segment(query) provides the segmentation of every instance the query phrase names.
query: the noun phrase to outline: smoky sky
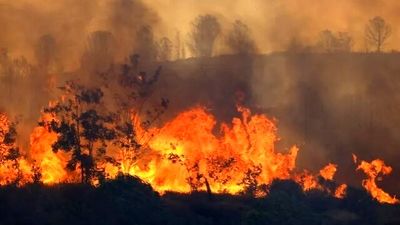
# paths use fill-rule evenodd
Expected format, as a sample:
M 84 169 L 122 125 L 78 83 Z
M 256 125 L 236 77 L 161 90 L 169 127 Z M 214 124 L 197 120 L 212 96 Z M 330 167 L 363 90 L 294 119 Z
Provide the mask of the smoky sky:
M 318 32 L 322 30 L 329 29 L 336 31 L 349 32 L 355 40 L 355 44 L 354 48 L 360 50 L 364 49 L 364 42 L 363 38 L 365 25 L 369 19 L 375 16 L 382 16 L 393 28 L 393 32 L 392 41 L 385 47 L 388 49 L 399 48 L 398 43 L 394 40 L 398 39 L 398 33 L 395 28 L 395 24 L 399 21 L 398 11 L 400 8 L 400 3 L 395 0 L 305 0 L 301 1 L 295 0 L 255 0 L 251 1 L 243 0 L 220 0 L 216 1 L 208 0 L 201 1 L 191 0 L 186 1 L 182 0 L 147 0 L 146 3 L 152 6 L 159 14 L 168 32 L 174 29 L 186 31 L 190 28 L 190 22 L 196 14 L 209 13 L 219 16 L 222 23 L 230 24 L 232 20 L 239 19 L 248 24 L 253 31 L 257 42 L 263 52 L 270 52 L 285 49 L 292 38 L 296 38 L 301 40 L 306 43 L 311 44 L 318 36 Z
M 249 26 L 262 53 L 285 50 L 292 39 L 296 39 L 307 45 L 313 44 L 318 37 L 318 33 L 322 30 L 329 29 L 335 31 L 348 32 L 355 40 L 354 49 L 361 51 L 365 48 L 363 38 L 365 26 L 369 19 L 375 16 L 382 16 L 393 27 L 393 35 L 385 47 L 387 50 L 396 49 L 400 47 L 396 40 L 399 36 L 395 26 L 399 19 L 398 12 L 400 8 L 400 3 L 395 0 L 306 0 L 302 1 L 292 0 L 255 0 L 251 1 L 239 0 L 198 1 L 194 0 L 145 0 L 141 1 L 119 0 L 63 0 L 59 1 L 41 0 L 20 0 L 16 1 L 0 0 L 0 24 L 1 28 L 0 47 L 7 47 L 13 55 L 23 55 L 34 62 L 33 47 L 40 36 L 50 34 L 54 36 L 61 47 L 62 59 L 66 68 L 76 67 L 79 63 L 79 58 L 85 47 L 85 41 L 88 34 L 97 30 L 107 30 L 113 33 L 119 45 L 116 53 L 117 59 L 123 59 L 135 45 L 133 37 L 137 28 L 144 24 L 151 25 L 158 37 L 166 36 L 173 40 L 178 30 L 182 35 L 182 39 L 187 39 L 191 26 L 191 22 L 197 15 L 206 13 L 216 15 L 225 30 L 229 29 L 230 24 L 237 19 L 241 20 Z M 215 54 L 223 54 L 227 51 L 221 43 L 216 45 Z
M 124 57 L 130 54 L 135 44 L 134 35 L 138 28 L 144 25 L 156 26 L 158 19 L 157 14 L 146 6 L 140 1 L 120 0 L 75 0 L 49 1 L 45 0 L 35 1 L 26 1 L 23 0 L 15 2 L 5 1 L 0 1 L 0 26 L 2 27 L 0 41 L 0 47 L 8 49 L 10 55 L 17 56 L 23 56 L 33 63 L 35 63 L 34 55 L 33 51 L 35 44 L 42 35 L 52 35 L 60 48 L 61 59 L 66 68 L 71 70 L 79 66 L 80 57 L 87 44 L 86 41 L 89 34 L 99 30 L 103 30 L 111 32 L 115 37 L 117 44 L 115 56 L 119 59 Z

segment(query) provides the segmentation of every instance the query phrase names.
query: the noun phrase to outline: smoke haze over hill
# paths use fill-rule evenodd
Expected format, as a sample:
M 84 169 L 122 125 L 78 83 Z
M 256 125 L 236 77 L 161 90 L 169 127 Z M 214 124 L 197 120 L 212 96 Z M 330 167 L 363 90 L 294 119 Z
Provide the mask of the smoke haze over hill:
M 50 34 L 54 36 L 60 47 L 60 56 L 67 68 L 75 68 L 79 63 L 79 58 L 85 47 L 85 40 L 91 32 L 99 30 L 107 30 L 113 34 L 118 44 L 115 58 L 121 60 L 128 55 L 135 45 L 134 37 L 137 29 L 144 25 L 151 25 L 158 37 L 166 36 L 174 41 L 177 31 L 187 43 L 187 36 L 190 31 L 191 22 L 197 15 L 207 13 L 216 15 L 226 31 L 232 22 L 238 19 L 247 24 L 254 35 L 256 42 L 263 53 L 285 50 L 294 39 L 306 45 L 313 45 L 318 37 L 320 31 L 327 29 L 343 32 L 348 32 L 354 39 L 354 50 L 365 51 L 364 31 L 366 23 L 373 17 L 379 15 L 385 18 L 389 24 L 396 24 L 399 20 L 398 11 L 400 7 L 400 3 L 394 0 L 369 0 L 367 4 L 360 0 L 347 0 L 331 1 L 309 0 L 303 1 L 287 0 L 283 1 L 271 0 L 265 1 L 261 0 L 251 1 L 238 0 L 232 1 L 214 1 L 152 0 L 136 1 L 120 0 L 48 1 L 42 0 L 36 1 L 22 0 L 10 2 L 6 0 L 1 0 L 0 5 L 0 10 L 2 33 L 0 40 L 0 46 L 8 48 L 13 55 L 23 55 L 34 61 L 33 49 L 40 36 Z M 397 31 L 393 30 L 392 40 L 385 46 L 387 50 L 396 49 L 400 47 L 395 40 L 400 36 Z M 214 54 L 223 54 L 229 52 L 223 42 L 221 37 Z

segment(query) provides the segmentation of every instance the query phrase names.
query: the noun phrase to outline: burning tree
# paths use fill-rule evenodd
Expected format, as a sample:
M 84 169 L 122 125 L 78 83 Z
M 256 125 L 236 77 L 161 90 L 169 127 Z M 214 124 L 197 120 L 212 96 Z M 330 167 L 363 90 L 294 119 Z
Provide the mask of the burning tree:
M 153 88 L 159 77 L 161 72 L 161 67 L 158 67 L 152 76 L 148 76 L 147 72 L 137 72 L 137 66 L 138 62 L 136 57 L 132 55 L 130 63 L 123 65 L 121 73 L 116 80 L 119 92 L 113 91 L 114 100 L 117 104 L 117 111 L 114 118 L 115 126 L 115 131 L 116 137 L 113 143 L 119 150 L 123 159 L 113 161 L 119 166 L 120 172 L 129 174 L 132 167 L 143 154 L 149 140 L 138 134 L 138 130 L 143 133 L 142 129 L 148 129 L 152 124 L 158 120 L 168 107 L 169 100 L 165 98 L 161 98 L 161 104 L 152 104 L 149 106 L 146 105 L 151 102 L 150 98 L 153 92 Z M 139 120 L 141 116 L 147 119 L 143 121 Z
M 81 183 L 89 183 L 93 177 L 101 178 L 101 171 L 96 165 L 96 160 L 105 155 L 107 147 L 107 143 L 115 138 L 115 133 L 112 127 L 113 118 L 111 114 L 106 112 L 104 108 L 101 108 L 101 102 L 103 95 L 102 89 L 96 88 L 87 88 L 73 82 L 67 82 L 66 86 L 59 88 L 66 93 L 60 101 L 44 109 L 44 113 L 54 114 L 55 118 L 49 121 L 41 121 L 39 125 L 48 127 L 53 132 L 57 133 L 58 137 L 56 141 L 52 146 L 53 151 L 56 152 L 60 150 L 68 152 L 72 152 L 71 157 L 67 165 L 68 169 L 73 170 L 80 168 L 81 174 Z
M 9 123 L 8 118 L 4 114 L 0 114 L 0 159 L 1 167 L 0 169 L 1 173 L 0 184 L 4 184 L 12 182 L 16 177 L 10 176 L 9 169 L 14 170 L 18 169 L 18 164 L 17 160 L 19 156 L 19 151 L 15 144 L 15 140 L 16 132 L 15 127 Z
M 11 184 L 19 185 L 30 181 L 32 169 L 22 157 L 19 149 L 16 143 L 17 132 L 16 131 L 16 123 L 10 122 L 5 114 L 0 113 L 0 185 Z

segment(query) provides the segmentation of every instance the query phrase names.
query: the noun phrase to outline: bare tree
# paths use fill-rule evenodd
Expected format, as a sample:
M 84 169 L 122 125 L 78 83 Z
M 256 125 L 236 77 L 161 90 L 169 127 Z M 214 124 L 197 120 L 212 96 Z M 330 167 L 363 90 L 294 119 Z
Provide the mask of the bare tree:
M 227 37 L 227 44 L 235 54 L 250 54 L 255 53 L 257 52 L 257 48 L 255 42 L 251 36 L 251 32 L 247 25 L 240 21 L 241 20 L 236 20 L 233 24 L 233 26 L 229 33 Z
M 381 52 L 389 37 L 391 36 L 392 30 L 389 24 L 387 24 L 385 20 L 381 17 L 377 16 L 370 20 L 366 26 L 365 31 L 365 38 L 368 44 L 375 48 L 376 52 Z
M 221 27 L 216 17 L 208 14 L 204 15 L 200 15 L 193 21 L 192 26 L 192 30 L 190 34 L 191 40 L 189 47 L 193 55 L 199 57 L 209 57 L 212 55 L 215 42 L 216 38 L 217 38 L 221 31 Z
M 162 61 L 166 61 L 171 60 L 173 48 L 173 44 L 172 43 L 167 37 L 162 37 L 164 38 L 161 38 L 158 44 L 158 52 L 157 50 L 158 56 L 158 60 Z

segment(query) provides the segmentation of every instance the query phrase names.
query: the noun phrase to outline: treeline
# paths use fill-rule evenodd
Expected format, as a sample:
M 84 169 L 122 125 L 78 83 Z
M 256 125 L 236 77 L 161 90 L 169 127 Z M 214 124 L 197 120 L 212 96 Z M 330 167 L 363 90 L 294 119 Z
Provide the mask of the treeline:
M 64 184 L 53 186 L 45 186 L 34 184 L 19 188 L 11 186 L 0 187 L 0 224 L 57 224 L 61 225 L 66 224 L 105 224 L 109 225 L 116 224 L 171 224 L 175 225 L 183 224 L 204 225 L 221 224 L 260 225 L 264 224 L 275 225 L 311 225 L 323 224 L 332 225 L 345 224 L 349 225 L 368 224 L 394 225 L 400 222 L 400 206 L 382 205 L 377 203 L 370 198 L 368 194 L 361 190 L 349 189 L 347 198 L 340 200 L 318 190 L 304 193 L 299 185 L 291 181 L 275 181 L 271 184 L 270 191 L 267 197 L 255 198 L 245 195 L 235 196 L 224 194 L 214 195 L 211 199 L 207 193 L 197 192 L 189 194 L 167 193 L 161 196 L 152 190 L 151 186 L 134 177 L 119 176 L 116 180 L 106 182 L 97 188 L 80 184 Z
M 217 54 L 216 45 L 224 46 L 224 52 L 232 54 L 255 54 L 260 52 L 251 30 L 243 21 L 236 20 L 227 27 L 223 27 L 216 16 L 209 14 L 204 14 L 196 17 L 191 23 L 190 30 L 186 34 L 179 31 L 172 37 L 160 36 L 154 33 L 152 26 L 144 24 L 135 30 L 134 36 L 130 38 L 135 45 L 130 51 L 143 62 L 166 61 L 182 59 L 189 57 L 209 57 Z M 118 46 L 117 39 L 110 30 L 98 30 L 89 34 L 86 40 L 82 41 L 86 43 L 80 61 L 81 68 L 103 71 L 115 63 Z M 294 36 L 287 47 L 287 52 L 324 52 L 328 53 L 339 52 L 352 52 L 355 41 L 351 34 L 345 31 L 334 31 L 327 29 L 320 32 L 316 41 L 308 44 Z M 61 46 L 53 35 L 49 33 L 41 36 L 34 46 L 33 55 L 37 66 L 43 73 L 59 73 L 64 71 L 64 66 L 61 57 Z M 362 51 L 369 52 L 382 52 L 391 36 L 393 28 L 382 17 L 376 16 L 366 23 L 363 36 L 364 42 L 358 45 L 364 46 Z M 8 56 L 7 49 L 3 47 L 0 53 L 0 78 L 10 74 L 10 69 L 14 73 L 28 74 L 32 67 L 24 57 L 12 59 Z
M 295 38 L 293 38 L 288 47 L 287 51 L 292 52 L 306 52 L 329 53 L 351 52 L 356 41 L 353 39 L 351 34 L 345 31 L 340 31 L 336 32 L 328 29 L 320 32 L 318 39 L 316 43 L 312 45 L 305 45 L 299 41 Z M 392 33 L 391 25 L 386 22 L 382 17 L 376 16 L 368 21 L 365 27 L 364 36 L 363 34 L 364 43 L 362 43 L 363 49 L 362 51 L 367 52 L 375 52 L 379 53 L 383 51 Z

